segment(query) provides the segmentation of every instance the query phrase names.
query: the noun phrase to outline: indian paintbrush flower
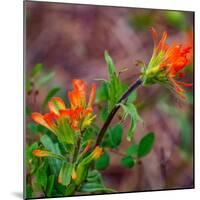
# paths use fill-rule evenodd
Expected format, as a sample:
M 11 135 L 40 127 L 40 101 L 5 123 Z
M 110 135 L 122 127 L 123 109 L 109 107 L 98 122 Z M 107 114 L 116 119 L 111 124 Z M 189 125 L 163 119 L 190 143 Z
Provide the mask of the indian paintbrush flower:
M 86 102 L 86 98 L 88 91 L 88 85 L 81 80 L 77 79 L 73 79 L 72 82 L 74 88 L 75 89 L 69 92 L 68 91 L 68 95 L 70 103 L 70 108 L 66 108 L 64 101 L 61 98 L 57 97 L 53 97 L 48 103 L 48 105 L 50 112 L 43 115 L 39 113 L 36 112 L 32 113 L 32 119 L 37 123 L 43 126 L 44 126 L 50 130 L 58 136 L 62 137 L 61 140 L 65 140 L 67 138 L 62 138 L 64 137 L 62 136 L 67 134 L 62 132 L 69 132 L 71 131 L 67 130 L 71 127 L 72 128 L 74 132 L 83 130 L 90 125 L 95 117 L 92 112 L 93 112 L 92 105 L 94 98 L 96 88 L 95 84 L 92 84 L 92 86 L 90 94 L 87 105 Z M 68 141 L 68 143 L 73 143 L 73 141 Z M 70 127 L 67 127 L 69 123 Z M 61 132 L 63 133 L 61 135 L 60 132 Z
M 158 40 L 158 36 L 156 31 L 152 27 L 151 31 L 154 42 L 154 47 L 153 54 L 150 61 L 148 65 L 144 67 L 142 73 L 141 77 L 143 82 L 143 85 L 150 85 L 156 83 L 162 84 L 166 86 L 173 91 L 177 93 L 176 94 L 183 99 L 185 98 L 185 94 L 184 96 L 185 90 L 181 87 L 184 86 L 191 86 L 192 84 L 179 81 L 179 79 L 183 77 L 184 75 L 183 71 L 186 66 L 190 63 L 189 55 L 191 51 L 191 46 L 184 46 L 175 42 L 169 46 L 166 44 L 167 32 L 163 32 L 162 37 L 159 42 Z

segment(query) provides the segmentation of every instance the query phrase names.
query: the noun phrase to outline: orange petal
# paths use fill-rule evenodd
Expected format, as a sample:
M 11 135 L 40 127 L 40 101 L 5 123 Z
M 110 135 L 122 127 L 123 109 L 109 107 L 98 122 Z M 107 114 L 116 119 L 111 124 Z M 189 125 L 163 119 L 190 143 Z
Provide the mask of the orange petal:
M 157 53 L 159 51 L 165 50 L 166 45 L 165 47 L 165 41 L 167 37 L 167 32 L 165 32 L 167 31 L 163 32 L 162 37 L 157 46 L 156 49 Z
M 97 160 L 102 154 L 103 152 L 102 148 L 98 146 L 96 146 L 92 153 L 92 155 L 93 159 Z
M 65 118 L 70 116 L 72 111 L 70 110 L 72 109 L 66 109 L 64 110 L 59 110 L 59 112 L 60 116 Z
M 34 112 L 33 114 L 32 112 L 31 118 L 37 123 L 48 128 L 49 128 L 49 127 L 45 120 L 44 121 L 43 115 L 39 114 L 41 113 Z
M 52 100 L 58 107 L 58 108 L 63 110 L 66 109 L 64 101 L 60 98 L 58 97 L 53 97 Z
M 89 140 L 86 146 L 83 150 L 83 153 L 89 152 L 88 151 L 90 148 L 92 144 L 92 140 Z
M 52 130 L 55 126 L 54 120 L 56 119 L 56 115 L 53 113 L 49 113 L 45 114 L 43 118 L 44 118 L 45 121 Z
M 88 106 L 86 107 L 91 108 L 92 106 L 92 104 L 95 96 L 96 86 L 95 84 L 92 84 L 92 87 L 89 99 Z
M 176 82 L 177 84 L 187 87 L 193 86 L 193 84 L 192 83 L 188 83 L 177 81 Z
M 150 29 L 150 33 L 151 32 L 154 43 L 154 45 L 155 47 L 157 43 L 158 35 L 156 31 L 152 26 Z
M 32 154 L 35 156 L 40 157 L 44 157 L 49 156 L 49 152 L 44 150 L 43 150 L 36 149 L 32 151 Z
M 51 99 L 52 100 L 48 102 L 48 106 L 50 111 L 58 115 L 59 114 L 59 110 L 62 109 L 62 110 L 66 109 L 64 101 L 60 98 L 58 97 L 54 97 Z

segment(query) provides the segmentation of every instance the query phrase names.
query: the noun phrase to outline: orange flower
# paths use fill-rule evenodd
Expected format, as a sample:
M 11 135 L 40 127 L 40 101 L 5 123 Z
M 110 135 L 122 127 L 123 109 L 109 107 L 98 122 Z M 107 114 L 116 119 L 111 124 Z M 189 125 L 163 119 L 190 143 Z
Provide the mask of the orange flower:
M 170 46 L 169 46 L 165 43 L 167 36 L 167 32 L 162 33 L 162 37 L 159 42 L 158 39 L 157 32 L 152 27 L 151 31 L 154 42 L 154 48 L 152 57 L 147 67 L 145 68 L 142 76 L 144 84 L 148 85 L 149 84 L 159 83 L 167 85 L 167 86 L 178 94 L 181 98 L 185 98 L 184 92 L 186 91 L 180 86 L 190 86 L 193 84 L 187 83 L 186 83 L 176 80 L 178 77 L 178 79 L 184 76 L 184 74 L 182 71 L 190 62 L 188 53 L 189 54 L 191 50 L 191 46 L 184 46 L 175 42 Z
M 77 80 L 77 79 L 72 81 L 73 87 L 74 85 L 74 90 L 69 92 L 68 94 L 70 102 L 71 108 L 66 108 L 65 104 L 61 98 L 57 97 L 53 97 L 48 103 L 48 106 L 50 111 L 51 112 L 44 115 L 40 115 L 42 114 L 36 112 L 32 113 L 32 119 L 39 124 L 46 127 L 57 135 L 60 130 L 60 126 L 63 125 L 63 120 L 64 122 L 67 118 L 67 121 L 71 126 L 74 130 L 81 130 L 85 128 L 90 125 L 95 117 L 92 113 L 92 105 L 94 98 L 96 88 L 94 84 L 92 86 L 91 92 L 88 100 L 88 104 L 86 106 L 86 98 L 88 90 L 87 88 L 88 88 L 87 84 L 84 84 L 82 80 Z

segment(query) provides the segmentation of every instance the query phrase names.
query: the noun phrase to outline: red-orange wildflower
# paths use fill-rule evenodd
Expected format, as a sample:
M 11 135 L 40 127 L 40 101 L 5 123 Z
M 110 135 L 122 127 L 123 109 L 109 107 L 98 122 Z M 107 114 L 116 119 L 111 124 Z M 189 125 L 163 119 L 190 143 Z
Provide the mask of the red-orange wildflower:
M 92 84 L 92 87 L 90 95 L 88 100 L 88 104 L 86 104 L 86 98 L 88 90 L 88 87 L 86 83 L 85 83 L 81 80 L 76 79 L 72 81 L 72 82 L 74 89 L 68 93 L 70 103 L 71 107 L 70 108 L 66 108 L 64 101 L 60 98 L 58 97 L 54 97 L 48 102 L 48 106 L 50 111 L 51 112 L 43 115 L 40 115 L 42 114 L 36 112 L 32 113 L 32 119 L 36 122 L 49 129 L 56 134 L 57 134 L 62 119 L 68 119 L 68 121 L 72 128 L 76 130 L 80 130 L 90 125 L 95 117 L 92 113 L 92 105 L 94 98 L 96 89 L 95 84 Z
M 166 45 L 167 32 L 163 32 L 162 37 L 159 42 L 158 40 L 158 36 L 156 31 L 152 27 L 151 31 L 154 42 L 154 48 L 152 57 L 147 67 L 144 71 L 143 77 L 144 79 L 144 83 L 148 84 L 159 83 L 164 84 L 168 86 L 176 92 L 181 98 L 185 98 L 184 94 L 185 90 L 180 86 L 189 86 L 193 85 L 189 83 L 186 83 L 176 80 L 177 78 L 179 79 L 184 76 L 183 70 L 190 62 L 189 58 L 189 54 L 191 50 L 191 46 L 184 46 L 175 42 L 170 46 Z

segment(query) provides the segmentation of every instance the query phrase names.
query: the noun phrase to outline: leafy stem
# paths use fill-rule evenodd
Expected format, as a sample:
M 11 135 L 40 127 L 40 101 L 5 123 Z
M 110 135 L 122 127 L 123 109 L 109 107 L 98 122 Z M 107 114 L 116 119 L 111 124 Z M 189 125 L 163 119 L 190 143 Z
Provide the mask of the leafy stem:
M 117 103 L 113 108 L 109 114 L 99 133 L 97 138 L 95 146 L 98 146 L 101 142 L 106 132 L 106 131 L 110 124 L 113 118 L 117 112 L 120 107 L 120 105 L 118 105 L 128 98 L 129 95 L 137 88 L 142 84 L 142 80 L 141 79 L 137 79 L 128 89 L 122 96 Z

